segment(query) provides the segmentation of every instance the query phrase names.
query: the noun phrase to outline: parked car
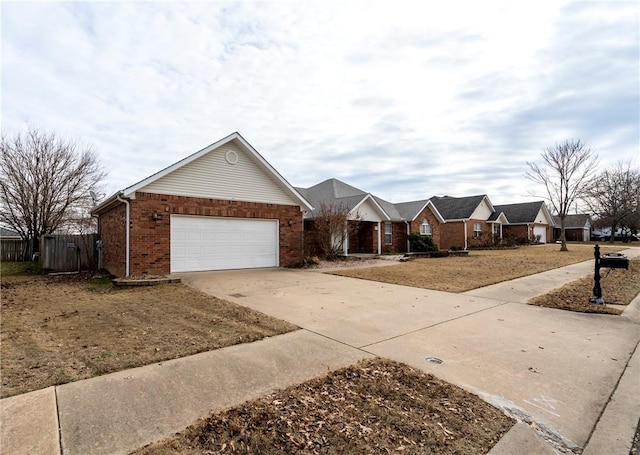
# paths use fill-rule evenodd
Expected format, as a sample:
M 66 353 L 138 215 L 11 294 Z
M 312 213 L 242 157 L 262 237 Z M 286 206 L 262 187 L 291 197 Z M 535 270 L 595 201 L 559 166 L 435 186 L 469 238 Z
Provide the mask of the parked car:
M 620 241 L 624 243 L 628 243 L 632 242 L 639 241 L 639 239 L 637 235 L 631 234 L 627 236 L 623 236 L 619 235 L 614 236 L 614 241 Z M 598 241 L 596 240 L 603 241 L 609 241 L 611 237 L 610 235 L 605 235 L 598 238 L 594 240 Z

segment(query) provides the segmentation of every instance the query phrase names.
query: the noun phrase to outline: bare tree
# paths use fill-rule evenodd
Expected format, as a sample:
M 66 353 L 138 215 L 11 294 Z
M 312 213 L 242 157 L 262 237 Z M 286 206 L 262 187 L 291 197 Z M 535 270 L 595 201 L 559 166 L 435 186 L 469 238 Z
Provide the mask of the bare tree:
M 547 200 L 559 217 L 561 225 L 561 251 L 568 251 L 565 234 L 565 219 L 573 203 L 585 197 L 598 162 L 598 156 L 580 140 L 567 140 L 552 147 L 547 147 L 541 155 L 543 161 L 541 165 L 531 162 L 527 162 L 530 170 L 525 174 L 527 178 L 536 183 L 544 186 Z
M 632 167 L 632 162 L 618 162 L 615 168 L 604 171 L 595 178 L 588 190 L 586 201 L 590 209 L 601 221 L 606 222 L 611 229 L 610 241 L 613 242 L 618 227 L 625 227 L 630 234 L 632 230 L 638 229 L 640 214 L 640 169 Z
M 40 237 L 52 233 L 69 221 L 69 216 L 75 216 L 90 200 L 90 190 L 99 185 L 105 175 L 96 155 L 89 147 L 80 146 L 75 142 L 62 139 L 52 133 L 46 133 L 30 128 L 26 133 L 19 133 L 12 137 L 2 134 L 0 150 L 0 222 L 18 232 L 28 245 L 24 255 L 26 259 L 37 251 Z
M 317 249 L 319 254 L 327 258 L 334 258 L 343 254 L 344 248 L 349 236 L 357 230 L 359 219 L 358 215 L 352 217 L 348 208 L 340 205 L 334 205 L 322 203 L 313 219 L 312 226 L 309 231 L 309 239 L 312 249 Z

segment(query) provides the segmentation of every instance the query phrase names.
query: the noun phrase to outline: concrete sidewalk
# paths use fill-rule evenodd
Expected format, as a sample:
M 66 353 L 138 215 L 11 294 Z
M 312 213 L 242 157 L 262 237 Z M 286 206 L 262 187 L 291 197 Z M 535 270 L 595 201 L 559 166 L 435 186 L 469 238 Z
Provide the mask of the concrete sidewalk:
M 621 453 L 630 442 L 640 415 L 640 404 L 636 386 L 640 383 L 640 354 L 637 347 L 640 336 L 640 295 L 622 317 L 580 314 L 524 305 L 520 302 L 592 272 L 592 263 L 582 263 L 461 294 L 451 294 L 339 277 L 313 272 L 278 269 L 190 274 L 183 276 L 184 281 L 205 291 L 303 326 L 303 330 L 267 339 L 37 391 L 0 401 L 0 448 L 2 454 L 122 454 L 176 433 L 208 414 L 312 378 L 377 354 L 410 364 L 473 392 L 525 422 L 514 427 L 492 451 L 492 455 L 554 453 L 554 449 L 585 450 L 584 454 Z M 440 366 L 426 361 L 426 357 L 438 357 L 444 361 Z M 626 251 L 629 257 L 640 255 L 640 248 Z
M 126 454 L 149 443 L 168 437 L 212 413 L 265 395 L 272 391 L 302 382 L 352 364 L 371 355 L 304 330 L 289 333 L 248 344 L 239 345 L 54 387 L 5 399 L 0 402 L 2 424 L 0 446 L 2 455 L 44 454 L 61 454 L 67 455 L 108 454 Z

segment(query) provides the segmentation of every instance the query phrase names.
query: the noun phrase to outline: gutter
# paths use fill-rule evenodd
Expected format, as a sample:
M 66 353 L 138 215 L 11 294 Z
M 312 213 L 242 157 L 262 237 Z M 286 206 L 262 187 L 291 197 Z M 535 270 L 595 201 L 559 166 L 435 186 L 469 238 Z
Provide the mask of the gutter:
M 116 194 L 116 199 L 121 202 L 125 204 L 126 208 L 126 220 L 125 224 L 126 228 L 125 235 L 126 240 L 125 247 L 125 277 L 130 277 L 130 202 L 127 198 L 122 198 L 120 194 Z

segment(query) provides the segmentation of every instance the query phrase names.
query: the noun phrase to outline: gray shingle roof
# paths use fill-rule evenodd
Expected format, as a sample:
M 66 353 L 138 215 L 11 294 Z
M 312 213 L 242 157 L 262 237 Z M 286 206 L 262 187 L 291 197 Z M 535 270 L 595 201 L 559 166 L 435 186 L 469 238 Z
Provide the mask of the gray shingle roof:
M 517 203 L 515 204 L 499 205 L 494 206 L 495 213 L 503 212 L 508 220 L 509 224 L 528 223 L 535 221 L 536 217 L 544 203 L 543 201 L 535 201 L 537 202 Z
M 5 227 L 0 227 L 0 237 L 3 238 L 20 238 L 20 234 L 12 230 L 4 228 Z
M 428 198 L 423 200 L 413 201 L 395 204 L 395 207 L 401 217 L 406 220 L 412 220 L 415 218 L 428 202 Z
M 450 220 L 469 219 L 486 195 L 474 195 L 476 196 L 462 197 L 455 197 L 447 196 L 439 197 L 435 196 L 430 199 L 436 208 L 445 220 Z
M 345 208 L 351 210 L 357 206 L 369 193 L 345 183 L 339 180 L 332 178 L 308 188 L 296 188 L 297 191 L 314 206 L 314 211 L 307 217 L 312 217 L 316 214 L 323 203 Z M 402 218 L 394 204 L 376 196 L 370 195 L 375 201 L 392 220 L 401 220 Z
M 565 228 L 574 229 L 583 228 L 587 228 L 587 222 L 590 222 L 591 218 L 589 214 L 574 214 L 572 215 L 566 215 L 565 220 Z M 553 215 L 553 219 L 556 227 L 560 227 L 560 217 L 556 215 Z

